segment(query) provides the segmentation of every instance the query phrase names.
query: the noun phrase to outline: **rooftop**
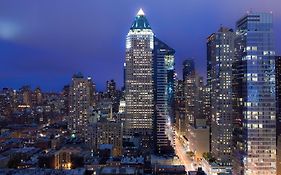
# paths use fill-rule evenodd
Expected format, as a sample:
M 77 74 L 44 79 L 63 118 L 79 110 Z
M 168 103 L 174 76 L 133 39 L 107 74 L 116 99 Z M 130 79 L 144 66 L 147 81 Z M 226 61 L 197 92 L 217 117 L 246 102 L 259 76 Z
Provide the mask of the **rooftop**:
M 150 26 L 146 17 L 145 14 L 142 9 L 140 9 L 136 16 L 134 21 L 130 29 L 132 30 L 137 29 L 151 29 L 151 26 Z

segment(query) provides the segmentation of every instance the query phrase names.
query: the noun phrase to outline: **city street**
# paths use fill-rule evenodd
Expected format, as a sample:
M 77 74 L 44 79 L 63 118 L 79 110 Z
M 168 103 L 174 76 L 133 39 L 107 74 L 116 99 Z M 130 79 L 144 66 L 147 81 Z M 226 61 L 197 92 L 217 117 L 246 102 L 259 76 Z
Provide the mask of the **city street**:
M 194 165 L 193 167 L 193 162 L 188 156 L 186 153 L 186 152 L 182 144 L 177 136 L 175 138 L 175 146 L 176 156 L 177 154 L 179 158 L 182 163 L 185 167 L 187 172 L 190 171 L 196 170 L 195 169 Z

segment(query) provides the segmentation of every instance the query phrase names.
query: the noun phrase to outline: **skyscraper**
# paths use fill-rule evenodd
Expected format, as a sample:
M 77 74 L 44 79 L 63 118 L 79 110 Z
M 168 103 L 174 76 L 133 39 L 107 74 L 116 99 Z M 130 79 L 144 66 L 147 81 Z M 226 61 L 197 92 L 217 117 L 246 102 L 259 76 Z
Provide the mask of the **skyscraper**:
M 113 80 L 109 80 L 111 81 L 107 81 L 106 84 L 106 91 L 110 98 L 113 98 L 116 94 L 116 82 Z
M 234 104 L 235 110 L 234 147 L 233 173 L 236 175 L 245 174 L 249 175 L 266 174 L 276 174 L 276 121 L 275 64 L 275 55 L 273 39 L 272 20 L 272 14 L 266 13 L 254 13 L 250 12 L 236 22 L 237 36 L 235 43 L 236 47 L 235 60 L 233 66 L 234 70 L 233 74 L 234 78 L 233 86 L 234 98 L 236 101 Z
M 152 135 L 153 127 L 154 104 L 153 87 L 154 89 L 153 80 L 153 59 L 154 39 L 154 35 L 152 30 L 142 9 L 140 9 L 136 16 L 134 21 L 127 35 L 126 42 L 125 78 L 125 90 L 126 112 L 126 116 L 125 129 L 128 135 L 132 135 L 136 133 L 146 136 Z
M 211 121 L 211 151 L 212 155 L 216 158 L 218 163 L 222 165 L 231 165 L 232 160 L 231 156 L 232 144 L 232 114 L 233 116 L 232 109 L 233 111 L 232 104 L 232 64 L 234 60 L 234 44 L 235 34 L 232 29 L 229 29 L 224 27 L 220 27 L 218 31 L 212 34 L 208 37 L 207 44 L 207 49 L 208 77 L 209 81 L 208 86 L 210 90 L 210 95 Z
M 87 141 L 87 129 L 89 122 L 90 111 L 90 106 L 92 106 L 93 102 L 93 85 L 92 81 L 90 77 L 86 78 L 80 73 L 77 74 L 76 74 L 72 77 L 72 81 L 70 86 L 69 99 L 69 120 L 68 122 L 69 128 L 72 134 Z
M 154 49 L 153 53 L 154 57 L 154 75 L 153 73 L 154 79 L 154 99 L 155 105 L 154 132 L 154 139 L 156 147 L 156 153 L 167 153 L 172 151 L 173 149 L 171 146 L 170 141 L 166 133 L 167 121 L 171 122 L 172 108 L 174 89 L 174 57 L 175 51 L 170 47 L 166 44 L 154 36 Z
M 276 93 L 277 105 L 276 125 L 277 149 L 277 175 L 281 175 L 281 56 L 276 56 L 275 62 L 276 80 Z
M 187 76 L 188 76 L 195 73 L 195 67 L 194 60 L 192 59 L 186 59 L 185 61 L 184 59 L 183 66 L 183 73 L 182 71 L 183 75 L 183 80 L 185 80 Z
M 188 123 L 185 116 L 185 99 L 184 88 L 184 84 L 183 80 L 176 80 L 175 83 L 175 88 L 174 101 L 174 105 L 175 123 L 175 127 L 176 131 L 180 134 L 184 134 L 185 133 L 187 129 L 187 124 L 185 123 Z
M 204 91 L 203 77 L 200 77 L 198 74 L 194 73 L 193 73 L 186 76 L 184 82 L 184 92 L 185 112 L 185 124 L 188 125 L 188 124 L 195 125 L 196 121 L 196 119 L 201 119 L 205 118 L 203 110 L 204 105 L 203 104 L 203 89 Z

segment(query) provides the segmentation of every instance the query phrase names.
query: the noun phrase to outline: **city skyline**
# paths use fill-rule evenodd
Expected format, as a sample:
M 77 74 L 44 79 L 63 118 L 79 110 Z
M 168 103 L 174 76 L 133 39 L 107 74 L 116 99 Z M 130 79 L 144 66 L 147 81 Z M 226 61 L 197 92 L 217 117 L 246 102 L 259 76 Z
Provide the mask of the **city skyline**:
M 62 1 L 55 3 L 27 3 L 31 6 L 19 3 L 17 7 L 4 9 L 3 14 L 12 9 L 17 11 L 10 17 L 19 21 L 5 20 L 0 7 L 0 58 L 2 58 L 0 66 L 0 174 L 23 174 L 27 175 L 66 174 L 84 175 L 89 174 L 106 175 L 110 174 L 177 175 L 215 175 L 219 174 L 232 175 L 281 175 L 281 135 L 280 130 L 281 102 L 280 98 L 281 70 L 279 31 L 281 16 L 265 9 L 272 8 L 280 3 L 263 4 L 257 0 L 250 0 L 241 4 L 240 0 L 235 4 L 221 2 L 217 0 L 203 3 L 199 0 L 188 3 L 181 2 L 167 3 L 135 3 L 124 10 L 120 7 L 129 3 L 125 0 L 112 7 L 102 7 L 108 3 L 85 1 L 81 3 Z M 137 10 L 128 24 L 126 20 L 129 12 L 135 4 Z M 251 10 L 240 14 L 241 10 L 251 5 Z M 222 19 L 227 20 L 227 24 L 217 23 Z M 126 25 L 127 33 L 122 32 Z M 189 6 L 174 7 L 181 4 Z
M 243 2 L 241 8 L 242 1 L 230 2 L 222 2 L 218 0 L 211 2 L 190 2 L 162 3 L 143 1 L 142 3 L 136 2 L 123 1 L 116 7 L 107 2 L 95 2 L 73 3 L 59 2 L 55 4 L 49 3 L 25 3 L 15 7 L 12 3 L 4 1 L 0 8 L 0 44 L 1 48 L 0 56 L 3 61 L 0 67 L 0 87 L 9 87 L 18 88 L 25 84 L 29 84 L 33 87 L 40 86 L 43 90 L 54 91 L 60 91 L 64 85 L 69 83 L 73 74 L 79 72 L 92 77 L 99 91 L 105 89 L 105 80 L 115 79 L 120 87 L 123 81 L 123 71 L 122 66 L 125 59 L 125 37 L 128 27 L 139 8 L 143 8 L 157 36 L 176 50 L 176 71 L 181 79 L 181 69 L 183 60 L 191 57 L 195 59 L 195 64 L 200 74 L 206 77 L 206 37 L 221 25 L 234 28 L 236 19 L 245 14 L 247 10 L 273 12 L 274 16 L 274 29 L 276 41 L 276 55 L 280 54 L 280 42 L 276 39 L 280 38 L 281 20 L 281 15 L 277 8 L 280 2 L 270 1 L 265 4 L 260 1 Z M 213 9 L 218 5 L 224 5 L 224 9 Z M 170 31 L 178 31 L 173 36 Z M 200 12 L 199 6 L 205 13 Z M 173 13 L 166 13 L 169 9 Z M 120 9 L 129 6 L 126 10 Z M 65 20 L 67 16 L 71 20 Z M 51 7 L 52 13 L 48 12 Z M 68 7 L 73 7 L 70 11 Z

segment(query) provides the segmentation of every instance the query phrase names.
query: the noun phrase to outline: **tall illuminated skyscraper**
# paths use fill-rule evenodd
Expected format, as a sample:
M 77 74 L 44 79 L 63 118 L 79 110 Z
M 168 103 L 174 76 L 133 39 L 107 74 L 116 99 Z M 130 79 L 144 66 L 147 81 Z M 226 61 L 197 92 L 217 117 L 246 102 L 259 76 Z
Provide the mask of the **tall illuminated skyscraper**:
M 236 22 L 237 36 L 235 43 L 236 47 L 236 52 L 234 64 L 234 80 L 233 84 L 234 98 L 236 100 L 235 107 L 234 150 L 233 174 L 237 175 L 267 175 L 276 174 L 276 104 L 275 81 L 275 51 L 274 51 L 272 14 L 268 13 L 254 13 L 250 12 Z
M 208 86 L 210 90 L 211 123 L 211 153 L 217 160 L 220 165 L 225 165 L 230 166 L 232 162 L 232 137 L 233 123 L 232 117 L 233 113 L 232 102 L 232 64 L 234 60 L 234 44 L 235 34 L 232 29 L 221 27 L 218 31 L 212 34 L 208 37 L 207 46 L 207 59 L 208 67 L 209 77 Z
M 171 122 L 173 113 L 172 109 L 174 92 L 174 75 L 175 71 L 174 64 L 174 58 L 175 50 L 170 47 L 162 41 L 155 37 L 154 40 L 154 53 L 153 51 L 154 59 L 154 93 L 155 110 L 154 127 L 154 140 L 156 147 L 156 153 L 160 154 L 167 153 L 172 153 L 173 149 L 167 135 L 167 124 Z M 172 134 L 173 137 L 173 133 Z
M 140 9 L 136 16 L 134 21 L 127 35 L 126 42 L 126 49 L 125 72 L 125 90 L 126 112 L 125 130 L 127 134 L 132 135 L 136 133 L 147 136 L 152 136 L 153 126 L 154 104 L 154 99 L 153 90 L 154 86 L 153 81 L 153 60 L 154 38 L 154 34 L 150 26 L 142 9 Z

